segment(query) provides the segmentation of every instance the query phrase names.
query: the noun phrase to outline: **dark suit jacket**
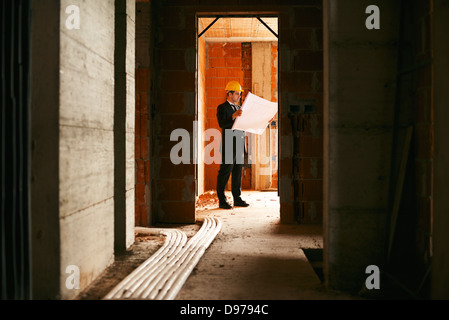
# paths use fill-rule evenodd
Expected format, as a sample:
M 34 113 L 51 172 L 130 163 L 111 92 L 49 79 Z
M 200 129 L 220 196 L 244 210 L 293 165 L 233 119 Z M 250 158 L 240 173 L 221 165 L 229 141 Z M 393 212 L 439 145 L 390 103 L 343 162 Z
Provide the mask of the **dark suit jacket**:
M 219 125 L 222 130 L 222 138 L 220 148 L 221 153 L 223 154 L 224 148 L 222 147 L 226 145 L 226 129 L 231 129 L 236 119 L 232 119 L 232 116 L 235 112 L 231 104 L 227 101 L 217 107 L 217 118 Z M 244 146 L 244 151 L 246 151 L 245 135 L 246 137 L 245 131 L 237 130 L 233 130 L 236 137 L 231 143 L 233 143 L 233 150 L 235 150 L 236 144 L 236 139 L 241 139 Z

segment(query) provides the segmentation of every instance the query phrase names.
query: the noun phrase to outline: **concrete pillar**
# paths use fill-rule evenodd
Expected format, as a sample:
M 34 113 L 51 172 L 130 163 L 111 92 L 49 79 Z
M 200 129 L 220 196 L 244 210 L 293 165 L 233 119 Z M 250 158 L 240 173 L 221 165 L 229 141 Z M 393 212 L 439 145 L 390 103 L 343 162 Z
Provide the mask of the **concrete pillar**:
M 31 172 L 30 202 L 31 222 L 31 235 L 30 239 L 31 251 L 31 275 L 32 299 L 59 299 L 60 250 L 59 203 L 59 63 L 59 52 L 60 36 L 59 32 L 60 18 L 60 1 L 48 0 L 36 0 L 32 3 L 31 50 L 31 78 L 30 82 L 31 90 Z
M 348 0 L 334 1 L 324 0 L 324 48 L 325 52 L 324 67 L 324 210 L 324 266 L 328 287 L 341 290 L 356 291 L 362 289 L 366 277 L 365 270 L 368 265 L 378 265 L 381 269 L 384 258 L 389 214 L 389 182 L 391 151 L 391 143 L 395 94 L 394 87 L 385 85 L 396 80 L 396 70 L 397 50 L 395 44 L 398 38 L 399 3 L 386 0 L 356 2 Z M 374 4 L 380 8 L 381 16 L 380 29 L 368 30 L 364 24 L 369 15 L 364 12 L 368 6 Z
M 59 183 L 60 249 L 61 299 L 68 299 L 73 297 L 92 282 L 114 259 L 114 173 L 114 153 L 117 152 L 114 143 L 114 54 L 115 44 L 114 34 L 115 8 L 114 0 L 91 2 L 61 0 L 60 46 L 59 133 Z M 79 272 L 79 289 L 66 285 L 67 278 L 73 273 L 66 272 L 69 266 L 75 266 Z M 79 28 L 70 26 L 72 12 L 66 13 L 68 6 L 76 6 L 79 11 Z
M 447 125 L 449 117 L 448 103 L 449 99 L 449 93 L 447 89 L 447 76 L 449 72 L 449 36 L 447 32 L 449 25 L 449 5 L 447 1 L 441 0 L 434 0 L 434 24 L 433 28 L 434 32 L 434 97 L 435 149 L 434 172 L 434 198 L 433 243 L 432 278 L 432 299 L 449 299 L 449 243 L 448 239 L 449 221 L 448 211 L 449 209 L 449 200 L 447 196 L 448 190 L 447 183 L 449 180 L 449 170 L 448 166 L 449 158 L 449 129 Z
M 115 61 L 114 114 L 114 220 L 114 245 L 116 250 L 124 250 L 134 243 L 135 207 L 135 131 L 135 0 L 115 0 L 115 50 L 114 57 Z

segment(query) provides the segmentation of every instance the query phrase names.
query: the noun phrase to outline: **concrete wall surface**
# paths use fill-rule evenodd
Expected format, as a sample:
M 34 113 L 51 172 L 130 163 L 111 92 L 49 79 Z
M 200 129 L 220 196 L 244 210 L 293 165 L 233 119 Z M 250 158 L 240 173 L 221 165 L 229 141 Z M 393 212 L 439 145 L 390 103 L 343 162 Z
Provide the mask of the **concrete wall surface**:
M 449 200 L 447 196 L 447 182 L 449 178 L 449 171 L 447 166 L 449 159 L 449 141 L 447 138 L 449 135 L 447 121 L 449 117 L 447 105 L 449 98 L 447 87 L 447 77 L 449 70 L 449 65 L 448 61 L 449 53 L 449 39 L 447 31 L 449 27 L 449 2 L 442 0 L 436 0 L 434 8 L 434 29 L 435 34 L 434 38 L 435 56 L 434 74 L 435 88 L 435 138 L 434 209 L 433 233 L 434 253 L 432 271 L 432 298 L 437 299 L 449 299 L 449 242 L 447 239 L 447 231 L 449 228 L 449 217 L 447 213 L 449 208 Z
M 326 140 L 324 147 L 325 197 L 324 214 L 325 263 L 328 287 L 356 291 L 360 290 L 364 284 L 366 267 L 373 264 L 380 266 L 383 262 L 387 231 L 389 176 L 391 152 L 391 138 L 395 93 L 394 88 L 384 85 L 395 80 L 397 55 L 396 42 L 398 38 L 398 3 L 390 1 L 325 1 L 324 18 L 327 24 L 324 31 L 326 51 L 325 62 L 325 119 L 324 123 Z M 364 9 L 373 4 L 381 8 L 381 28 L 377 30 L 368 30 L 365 25 L 365 21 L 368 17 Z
M 81 1 L 61 0 L 60 47 L 60 106 L 59 129 L 60 133 L 59 150 L 60 212 L 61 266 L 61 298 L 66 299 L 74 296 L 77 290 L 66 287 L 66 268 L 71 265 L 78 266 L 80 273 L 80 289 L 84 288 L 104 270 L 113 261 L 114 253 L 114 69 L 114 21 L 115 11 L 114 0 L 87 2 Z M 78 29 L 71 29 L 65 24 L 70 15 L 66 13 L 66 8 L 75 4 L 79 9 L 80 24 Z

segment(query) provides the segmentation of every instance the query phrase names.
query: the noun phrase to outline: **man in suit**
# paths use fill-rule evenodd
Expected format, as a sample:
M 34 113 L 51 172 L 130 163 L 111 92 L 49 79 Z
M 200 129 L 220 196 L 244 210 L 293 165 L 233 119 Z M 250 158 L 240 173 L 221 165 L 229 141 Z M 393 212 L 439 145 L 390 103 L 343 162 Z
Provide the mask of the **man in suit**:
M 232 193 L 234 201 L 234 206 L 247 207 L 250 205 L 241 198 L 241 179 L 244 160 L 245 140 L 245 132 L 238 130 L 231 130 L 236 118 L 242 116 L 242 111 L 238 105 L 243 91 L 241 85 L 236 81 L 230 81 L 226 87 L 227 101 L 217 107 L 217 117 L 219 125 L 222 130 L 222 135 L 221 148 L 222 159 L 217 179 L 217 193 L 219 200 L 219 207 L 225 209 L 230 209 L 233 207 L 226 201 L 225 188 L 232 172 Z

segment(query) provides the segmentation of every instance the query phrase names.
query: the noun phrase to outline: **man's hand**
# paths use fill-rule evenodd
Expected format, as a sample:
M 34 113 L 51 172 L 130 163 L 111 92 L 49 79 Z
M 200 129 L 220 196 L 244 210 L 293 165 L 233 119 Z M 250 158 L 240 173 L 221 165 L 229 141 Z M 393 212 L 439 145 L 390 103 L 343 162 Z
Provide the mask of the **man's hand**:
M 243 111 L 244 110 L 240 109 L 236 111 L 235 111 L 233 115 L 232 116 L 233 120 L 234 119 L 241 116 L 243 112 Z

